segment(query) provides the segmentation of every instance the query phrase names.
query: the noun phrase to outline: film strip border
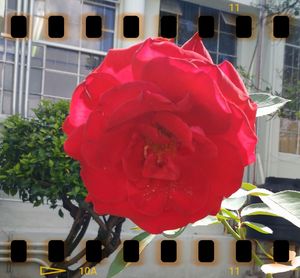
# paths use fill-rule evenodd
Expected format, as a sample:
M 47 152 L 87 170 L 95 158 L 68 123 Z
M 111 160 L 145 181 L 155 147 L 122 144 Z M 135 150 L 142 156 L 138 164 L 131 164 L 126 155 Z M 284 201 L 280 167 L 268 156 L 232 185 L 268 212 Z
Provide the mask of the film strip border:
M 28 29 L 30 17 L 23 15 L 14 15 L 10 17 L 11 34 L 10 32 L 11 38 L 26 38 L 28 35 Z M 52 15 L 47 17 L 48 25 L 48 37 L 53 38 L 60 39 L 64 37 L 67 23 L 67 19 L 63 16 L 59 15 Z M 85 16 L 85 35 L 87 39 L 92 38 L 101 38 L 102 34 L 102 17 L 97 15 L 93 16 Z M 289 27 L 290 21 L 288 16 L 281 15 L 273 16 L 272 23 L 272 33 L 275 38 L 287 38 L 290 33 Z M 135 15 L 128 15 L 123 17 L 123 36 L 126 38 L 138 38 L 140 33 L 140 17 Z M 171 39 L 177 37 L 177 17 L 171 15 L 169 16 L 164 16 L 160 17 L 160 36 Z M 249 38 L 252 36 L 253 26 L 253 21 L 251 16 L 243 15 L 236 17 L 236 37 L 241 38 Z M 210 38 L 214 36 L 214 28 L 215 24 L 213 16 L 207 16 L 203 15 L 198 17 L 198 33 L 201 38 Z
M 215 259 L 215 244 L 213 240 L 199 240 L 197 243 L 197 261 L 203 263 L 213 263 Z M 160 261 L 163 263 L 176 263 L 178 255 L 177 240 L 162 240 L 160 243 Z M 252 261 L 252 251 L 253 247 L 252 241 L 248 240 L 237 240 L 235 243 L 235 259 L 237 263 L 248 263 Z M 27 253 L 30 253 L 30 250 L 27 250 L 27 242 L 24 240 L 13 240 L 10 244 L 10 258 L 12 263 L 24 263 L 27 259 Z M 123 261 L 130 263 L 136 263 L 140 261 L 139 245 L 139 241 L 135 240 L 125 240 L 123 243 Z M 64 241 L 60 240 L 50 240 L 48 243 L 48 260 L 53 263 L 59 263 L 65 261 L 64 249 L 65 251 Z M 273 254 L 274 262 L 284 263 L 289 261 L 289 241 L 285 240 L 275 240 L 273 243 Z M 99 263 L 102 259 L 102 245 L 100 240 L 88 240 L 86 243 L 86 262 Z

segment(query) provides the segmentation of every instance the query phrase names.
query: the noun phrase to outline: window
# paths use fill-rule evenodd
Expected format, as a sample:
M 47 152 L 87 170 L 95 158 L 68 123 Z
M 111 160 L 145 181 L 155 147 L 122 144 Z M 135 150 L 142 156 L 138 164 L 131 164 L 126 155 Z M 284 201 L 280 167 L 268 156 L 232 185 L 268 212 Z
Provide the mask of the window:
M 13 111 L 21 113 L 25 111 L 24 106 L 28 104 L 29 117 L 32 115 L 31 109 L 37 106 L 37 105 L 42 98 L 54 100 L 63 99 L 69 99 L 78 83 L 84 80 L 85 76 L 102 62 L 108 50 L 113 47 L 114 42 L 116 11 L 116 5 L 117 1 L 111 0 L 33 0 L 33 37 L 32 44 L 29 76 L 27 76 L 27 44 L 25 50 L 19 47 L 19 68 L 17 72 L 15 107 L 12 110 L 12 100 L 14 84 L 15 60 L 16 45 L 15 40 L 0 38 L 0 113 L 10 114 Z M 61 14 L 65 16 L 67 26 L 66 30 L 67 38 L 49 41 L 46 35 L 47 31 L 46 17 L 50 14 Z M 102 18 L 103 27 L 101 39 L 87 39 L 83 33 L 82 26 L 83 15 L 100 15 Z M 17 0 L 0 0 L 0 3 L 6 3 L 3 7 L 5 14 L 10 13 L 15 11 L 17 7 Z M 26 81 L 28 81 L 29 94 L 27 99 L 19 97 L 20 91 L 20 73 L 24 72 L 23 96 L 25 96 Z M 2 7 L 0 4 L 0 28 Z M 21 66 L 21 61 L 25 62 Z M 22 103 L 18 103 L 21 99 Z
M 92 54 L 82 51 L 76 51 L 63 48 L 44 45 L 34 43 L 32 47 L 32 52 L 30 78 L 29 89 L 30 87 L 30 99 L 34 99 L 36 102 L 36 96 L 53 99 L 66 98 L 66 99 L 70 98 L 77 84 L 83 80 L 87 74 L 100 64 L 105 57 L 101 55 Z
M 0 42 L 0 113 L 6 114 L 10 114 L 12 110 L 12 99 L 13 83 L 14 61 L 15 53 L 14 55 L 15 49 L 15 42 L 10 40 L 2 39 L 1 37 Z
M 215 27 L 215 36 L 211 38 L 203 38 L 203 43 L 208 50 L 212 58 L 215 63 L 220 63 L 225 60 L 229 60 L 234 65 L 236 65 L 237 55 L 237 42 L 235 34 L 235 15 L 227 13 L 214 9 L 183 1 L 172 1 L 173 7 L 170 3 L 170 0 L 162 0 L 161 5 L 161 16 L 168 15 L 175 15 L 179 18 L 178 23 L 178 35 L 176 39 L 176 44 L 182 45 L 198 31 L 198 17 L 201 15 L 208 15 L 214 17 Z
M 299 92 L 300 88 L 300 26 L 291 26 L 290 35 L 286 41 L 285 49 L 284 62 L 282 88 L 282 96 L 292 101 L 287 103 L 282 110 L 280 122 L 280 138 L 279 151 L 286 153 L 296 154 L 300 155 L 300 96 Z
M 115 23 L 115 4 L 105 1 L 93 1 L 71 0 L 36 0 L 34 4 L 34 25 L 33 36 L 36 41 L 47 40 L 46 23 L 46 14 L 61 14 L 65 16 L 66 22 L 68 25 L 66 36 L 63 40 L 58 40 L 57 43 L 76 46 L 106 52 L 113 47 L 113 42 Z M 98 15 L 102 17 L 103 23 L 103 36 L 99 39 L 86 39 L 84 35 L 84 30 L 82 30 L 82 20 L 84 15 Z

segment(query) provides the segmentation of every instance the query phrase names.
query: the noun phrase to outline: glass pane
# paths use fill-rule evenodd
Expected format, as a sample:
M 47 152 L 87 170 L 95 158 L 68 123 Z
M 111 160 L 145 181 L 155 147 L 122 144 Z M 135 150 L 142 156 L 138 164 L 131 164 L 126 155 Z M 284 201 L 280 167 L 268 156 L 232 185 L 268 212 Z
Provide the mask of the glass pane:
M 39 46 L 33 45 L 32 48 L 32 53 L 31 65 L 34 66 L 39 67 L 43 67 L 43 56 L 44 48 Z
M 7 8 L 10 10 L 17 10 L 17 0 L 6 0 L 7 4 Z
M 10 40 L 6 40 L 6 60 L 9 61 L 14 61 L 15 53 L 15 42 Z
M 221 55 L 218 56 L 218 63 L 221 63 L 226 60 L 233 64 L 234 65 L 236 65 L 236 57 L 234 57 L 226 55 L 221 54 Z
M 87 76 L 94 68 L 100 65 L 104 58 L 104 56 L 100 56 L 94 55 L 93 54 L 81 53 L 80 66 L 80 74 Z
M 280 152 L 291 153 L 296 154 L 297 150 L 298 129 L 298 122 L 297 120 L 293 120 L 286 118 L 281 118 L 280 121 L 280 131 L 281 129 L 280 136 L 280 143 L 279 148 Z
M 198 5 L 182 1 L 180 3 L 182 14 L 179 18 L 178 39 L 179 46 L 183 44 L 194 35 L 195 32 L 197 32 L 197 25 L 199 14 L 199 7 Z
M 103 24 L 105 29 L 114 30 L 115 16 L 115 10 L 110 8 L 105 8 L 105 15 L 103 19 Z
M 11 91 L 13 90 L 13 77 L 14 65 L 10 64 L 5 64 L 4 67 L 4 90 Z
M 283 84 L 286 86 L 291 83 L 292 75 L 292 68 L 288 67 L 284 67 L 283 76 Z
M 293 47 L 287 46 L 286 44 L 285 49 L 285 55 L 284 64 L 290 66 L 294 65 L 293 64 Z
M 210 53 L 212 59 L 215 64 L 217 63 L 217 55 L 214 53 Z
M 233 35 L 220 33 L 220 35 L 219 40 L 220 38 L 219 45 L 219 52 L 226 54 L 235 55 L 236 55 L 236 37 Z
M 41 97 L 36 95 L 33 95 L 29 94 L 28 105 L 29 117 L 33 117 L 34 115 L 34 111 L 33 113 L 32 109 L 37 108 L 40 102 Z
M 39 94 L 41 94 L 41 90 L 42 76 L 42 70 L 38 69 L 35 69 L 31 68 L 30 73 L 30 78 L 29 89 L 30 93 Z
M 295 84 L 296 85 L 299 79 L 299 70 L 295 69 L 293 69 L 293 75 L 292 80 L 294 85 Z
M 213 51 L 216 52 L 217 50 L 217 38 L 218 34 L 215 34 L 215 36 L 211 38 L 204 38 L 202 39 L 205 46 L 209 51 Z
M 46 71 L 45 74 L 45 83 L 44 94 L 56 96 L 58 96 L 70 98 L 77 84 L 77 77 L 73 75 L 66 74 L 53 72 Z
M 290 34 L 288 38 L 286 39 L 286 43 L 297 45 L 300 45 L 300 28 L 299 26 L 291 25 L 290 26 Z
M 109 49 L 113 48 L 113 38 L 114 34 L 113 33 L 103 32 L 103 35 L 100 40 L 101 42 L 101 50 L 107 52 Z
M 280 152 L 296 154 L 297 148 L 297 134 L 280 132 L 280 143 L 279 150 Z
M 85 80 L 85 76 L 80 75 L 82 76 L 79 77 L 80 83 Z
M 104 21 L 104 17 L 105 13 L 104 10 L 105 8 L 101 6 L 94 5 L 86 3 L 83 3 L 83 13 L 85 14 L 94 15 L 98 15 L 102 17 Z
M 197 30 L 197 26 L 195 23 L 196 21 L 193 22 L 193 21 L 185 19 L 179 19 L 178 36 L 178 41 L 179 45 L 182 45 L 194 35 Z
M 233 25 L 235 21 L 235 17 L 237 16 L 231 14 L 225 13 L 224 13 L 220 15 L 220 30 L 223 32 L 232 33 L 230 34 L 235 34 L 235 26 Z M 228 19 L 226 23 L 224 20 L 224 17 Z
M 191 20 L 192 21 L 196 23 L 199 15 L 199 5 L 183 1 L 180 1 L 180 3 L 182 14 L 182 18 Z
M 3 102 L 2 113 L 5 114 L 12 114 L 12 93 L 10 92 L 4 92 L 3 95 Z
M 78 62 L 78 52 L 56 48 L 51 47 L 47 47 L 46 54 L 46 68 L 55 69 L 63 71 L 76 73 L 77 72 Z

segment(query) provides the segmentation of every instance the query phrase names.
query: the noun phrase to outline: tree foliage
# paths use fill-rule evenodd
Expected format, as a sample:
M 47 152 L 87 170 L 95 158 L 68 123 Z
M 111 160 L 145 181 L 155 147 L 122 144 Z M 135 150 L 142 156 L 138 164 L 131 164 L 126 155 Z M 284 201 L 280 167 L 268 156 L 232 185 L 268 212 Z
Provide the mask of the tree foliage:
M 29 119 L 22 118 L 18 115 L 14 115 L 7 118 L 3 124 L 2 135 L 2 139 L 0 143 L 0 187 L 5 193 L 13 195 L 18 194 L 22 200 L 31 202 L 34 206 L 38 206 L 46 202 L 50 203 L 51 208 L 57 207 L 57 201 L 67 197 L 71 200 L 75 200 L 78 203 L 83 200 L 86 195 L 86 191 L 80 178 L 80 168 L 79 163 L 66 155 L 63 149 L 63 144 L 65 140 L 65 136 L 61 128 L 62 124 L 68 113 L 69 106 L 69 102 L 65 101 L 61 101 L 54 103 L 47 101 L 43 101 L 39 107 L 33 111 L 36 117 Z

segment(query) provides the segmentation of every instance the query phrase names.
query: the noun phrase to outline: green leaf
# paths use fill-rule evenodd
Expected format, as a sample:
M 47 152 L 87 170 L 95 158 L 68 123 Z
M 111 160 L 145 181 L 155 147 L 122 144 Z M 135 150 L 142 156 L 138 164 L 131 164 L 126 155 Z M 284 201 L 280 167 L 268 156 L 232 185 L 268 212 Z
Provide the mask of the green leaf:
M 264 234 L 272 234 L 273 232 L 270 228 L 266 226 L 259 223 L 252 222 L 246 221 L 242 223 L 257 231 Z
M 136 231 L 140 231 L 143 229 L 139 228 L 141 227 L 135 226 L 131 228 L 129 229 L 131 230 Z
M 272 209 L 265 204 L 263 203 L 253 203 L 255 204 L 251 204 L 243 208 L 241 212 L 241 217 L 255 215 L 262 215 L 275 216 L 279 216 L 279 215 L 275 213 Z
M 253 93 L 251 94 L 250 95 L 251 99 L 258 105 L 258 108 L 256 116 L 257 117 L 263 116 L 274 113 L 278 110 L 290 100 L 288 100 L 278 96 L 265 93 Z
M 246 196 L 242 196 L 238 198 L 227 198 L 223 200 L 221 204 L 221 208 L 227 209 L 230 210 L 239 210 L 245 203 L 247 199 L 247 197 Z
M 221 222 L 217 220 L 219 219 L 215 216 L 213 216 L 209 215 L 204 218 L 197 221 L 192 224 L 193 227 L 200 226 L 207 226 L 213 224 L 217 224 Z
M 51 169 L 54 165 L 54 164 L 53 160 L 49 160 L 49 166 Z
M 108 271 L 107 278 L 110 278 L 116 275 L 120 272 L 125 268 L 131 264 L 123 261 L 123 249 L 122 247 L 111 264 Z M 149 234 L 146 232 L 144 232 L 134 237 L 132 240 L 138 240 L 139 242 L 139 253 L 141 253 L 148 244 L 154 239 L 155 235 Z
M 274 193 L 266 189 L 262 188 L 257 188 L 247 191 L 243 189 L 240 189 L 231 195 L 229 198 L 238 198 L 246 196 L 266 196 L 274 194 Z
M 183 227 L 178 229 L 172 230 L 168 230 L 163 232 L 163 236 L 167 237 L 168 238 L 175 238 L 182 234 L 186 228 L 187 227 Z
M 282 191 L 269 196 L 260 196 L 261 200 L 277 214 L 282 217 L 294 224 L 296 226 L 300 228 L 300 192 L 296 191 L 286 190 L 287 191 Z
M 223 214 L 224 215 L 225 213 L 225 217 L 227 215 L 228 217 L 234 220 L 240 221 L 239 220 L 237 213 L 234 212 L 226 209 L 224 208 L 222 208 L 221 211 Z
M 248 191 L 252 190 L 256 188 L 258 188 L 254 185 L 249 183 L 243 182 L 241 188 Z

